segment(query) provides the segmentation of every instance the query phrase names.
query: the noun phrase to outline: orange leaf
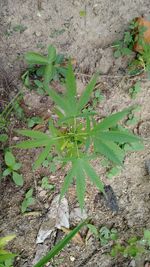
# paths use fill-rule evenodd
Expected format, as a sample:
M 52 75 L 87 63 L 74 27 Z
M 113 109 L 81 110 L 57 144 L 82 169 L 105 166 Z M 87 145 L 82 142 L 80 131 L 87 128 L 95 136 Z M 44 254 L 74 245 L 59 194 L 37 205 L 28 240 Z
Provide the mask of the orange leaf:
M 142 17 L 139 17 L 135 19 L 135 22 L 138 22 L 138 28 L 142 27 L 141 26 L 146 28 L 146 29 L 143 34 L 143 38 L 146 43 L 149 44 L 150 44 L 150 21 L 148 21 Z M 134 47 L 134 51 L 139 52 L 143 49 L 142 48 L 138 43 L 139 42 L 135 43 Z M 138 36 L 138 33 L 137 34 Z

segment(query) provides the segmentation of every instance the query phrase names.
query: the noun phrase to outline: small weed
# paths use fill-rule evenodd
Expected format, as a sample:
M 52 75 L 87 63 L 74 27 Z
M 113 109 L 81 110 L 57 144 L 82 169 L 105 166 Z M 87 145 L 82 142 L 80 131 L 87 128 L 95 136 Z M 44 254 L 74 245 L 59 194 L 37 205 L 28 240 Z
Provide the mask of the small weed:
M 133 87 L 132 86 L 129 90 L 129 93 L 132 99 L 135 99 L 137 95 L 141 90 L 141 86 L 140 82 L 136 82 Z
M 86 11 L 84 10 L 80 10 L 79 14 L 81 18 L 82 17 L 85 17 L 86 15 Z
M 30 206 L 35 204 L 35 198 L 31 195 L 33 195 L 33 190 L 31 187 L 30 191 L 29 189 L 25 195 L 25 197 L 21 205 L 21 212 L 23 213 L 27 211 L 27 210 Z
M 55 186 L 54 185 L 49 183 L 48 177 L 44 177 L 43 176 L 42 181 L 41 187 L 44 189 L 53 191 L 55 188 Z
M 122 237 L 120 240 L 118 233 L 116 229 L 112 229 L 110 230 L 106 227 L 105 226 L 101 228 L 98 230 L 94 225 L 90 224 L 87 225 L 89 229 L 95 236 L 100 242 L 101 246 L 104 246 L 110 244 L 110 249 L 110 253 L 112 257 L 116 257 L 120 254 L 124 257 L 134 257 L 138 256 L 143 253 L 149 250 L 150 248 L 150 231 L 148 230 L 144 230 L 144 236 L 141 238 L 134 236 L 124 241 L 123 241 Z M 110 241 L 113 241 L 113 244 L 112 242 L 110 243 Z
M 35 125 L 42 124 L 43 123 L 43 119 L 40 117 L 31 117 L 33 118 L 29 118 L 27 121 L 28 128 L 31 128 L 35 126 Z
M 55 38 L 61 35 L 65 32 L 65 29 L 62 29 L 58 30 L 54 30 L 50 35 L 51 38 Z
M 1 237 L 0 240 L 0 267 L 13 267 L 13 259 L 18 255 L 8 252 L 10 251 L 5 250 L 5 246 L 12 240 L 17 236 L 14 235 L 7 235 L 9 236 Z
M 13 26 L 12 30 L 15 32 L 23 33 L 27 28 L 27 26 L 20 24 Z
M 28 70 L 22 75 L 22 79 L 25 86 L 36 91 L 41 94 L 44 94 L 45 92 L 44 88 L 45 84 L 49 84 L 52 80 L 59 80 L 63 79 L 66 75 L 65 59 L 63 55 L 59 54 L 56 54 L 56 50 L 51 44 L 48 48 L 48 53 L 47 57 L 40 54 L 39 53 L 31 52 L 26 53 L 25 58 L 27 62 L 29 65 Z
M 11 152 L 9 151 L 8 150 L 5 154 L 5 162 L 7 166 L 7 170 L 6 168 L 4 172 L 3 173 L 3 177 L 12 175 L 12 178 L 15 184 L 19 186 L 23 186 L 23 179 L 22 175 L 18 173 L 18 171 L 21 167 L 21 164 L 16 162 L 15 158 Z

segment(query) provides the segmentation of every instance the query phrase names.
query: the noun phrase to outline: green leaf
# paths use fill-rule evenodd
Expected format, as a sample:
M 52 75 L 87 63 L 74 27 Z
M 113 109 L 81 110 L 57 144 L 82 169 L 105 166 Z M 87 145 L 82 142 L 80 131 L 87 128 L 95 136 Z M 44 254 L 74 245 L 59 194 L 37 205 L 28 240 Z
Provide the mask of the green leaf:
M 82 222 L 74 229 L 65 237 L 51 249 L 52 250 L 45 255 L 47 256 L 45 256 L 37 263 L 32 267 L 44 267 L 46 263 L 47 263 L 57 255 L 71 240 L 80 230 L 82 227 L 88 223 L 88 221 L 87 220 Z
M 27 203 L 26 199 L 24 199 L 21 205 L 21 212 L 24 213 L 27 209 L 28 205 L 27 207 Z
M 107 141 L 107 142 L 97 138 L 97 139 L 94 140 L 94 146 L 95 152 L 97 152 L 103 155 L 107 158 L 114 163 L 118 165 L 122 165 L 122 163 L 124 155 L 123 150 L 121 150 L 119 146 L 114 143 L 115 142 Z
M 10 175 L 12 171 L 11 169 L 7 168 L 3 173 L 3 175 L 4 177 Z
M 16 132 L 23 136 L 24 136 L 36 139 L 49 139 L 50 137 L 50 136 L 42 132 L 34 130 L 17 130 Z
M 97 228 L 93 225 L 91 224 L 87 224 L 87 226 L 89 229 L 91 233 L 93 233 L 97 238 L 99 236 Z
M 17 148 L 27 149 L 32 148 L 34 148 L 46 146 L 50 145 L 52 141 L 49 139 L 44 139 L 46 140 L 38 139 L 40 140 L 35 140 L 23 141 L 16 145 Z
M 84 160 L 83 161 L 83 167 L 85 171 L 87 176 L 89 177 L 93 184 L 95 184 L 97 187 L 101 192 L 104 192 L 104 185 L 98 176 L 95 171 L 90 165 L 88 161 Z
M 31 189 L 29 189 L 25 195 L 26 199 L 30 197 L 32 197 L 33 191 L 32 187 Z
M 75 77 L 71 63 L 69 63 L 68 66 L 65 82 L 66 90 L 67 88 L 66 97 L 66 101 L 69 102 L 71 107 L 72 107 L 74 115 L 75 113 L 76 115 L 76 97 L 77 93 L 76 86 L 76 81 Z
M 13 177 L 12 175 L 13 181 L 14 181 L 16 185 L 21 186 L 23 186 L 23 182 L 24 183 L 22 175 L 18 174 L 18 173 L 13 171 Z
M 8 135 L 6 134 L 0 134 L 0 142 L 6 142 L 8 139 Z
M 67 191 L 70 185 L 73 181 L 73 179 L 75 175 L 75 170 L 76 166 L 74 165 L 72 165 L 72 167 L 69 171 L 66 177 L 65 178 L 63 185 L 61 189 L 60 195 L 60 199 L 62 199 L 62 198 Z
M 48 144 L 43 150 L 40 154 L 38 158 L 35 162 L 33 166 L 33 169 L 35 169 L 39 167 L 44 161 L 47 157 L 50 151 L 52 146 L 52 142 Z
M 13 165 L 13 170 L 15 170 L 15 171 L 20 169 L 21 167 L 21 163 L 15 163 L 14 167 Z
M 140 141 L 140 138 L 130 133 L 123 131 L 109 131 L 105 132 L 99 132 L 99 138 L 104 140 L 105 141 L 113 141 L 119 143 L 123 143 L 121 142 L 131 143 Z
M 93 132 L 96 131 L 100 130 L 100 131 L 109 129 L 110 128 L 114 126 L 116 126 L 117 123 L 127 115 L 131 112 L 132 108 L 131 106 L 130 108 L 126 109 L 122 110 L 124 111 L 118 112 L 109 116 L 104 119 L 98 124 L 94 127 Z
M 77 160 L 76 164 L 77 164 L 75 172 L 76 178 L 76 185 L 77 199 L 78 199 L 81 210 L 83 210 L 84 204 L 84 199 L 86 187 L 85 176 L 84 170 L 82 169 L 82 165 L 80 160 L 81 159 Z
M 63 114 L 68 115 L 66 114 L 70 115 L 70 109 L 68 112 L 68 106 L 64 98 L 57 93 L 51 88 L 50 88 L 47 86 L 44 87 L 46 91 L 52 99 L 54 102 L 58 107 L 62 114 L 65 115 Z
M 53 45 L 49 45 L 48 48 L 48 59 L 49 63 L 51 63 L 55 61 L 56 59 L 56 50 L 54 46 Z
M 97 81 L 98 75 L 99 74 L 95 75 L 86 87 L 79 100 L 77 105 L 77 109 L 78 113 L 81 112 L 81 111 L 88 102 L 91 96 L 92 91 L 93 91 Z
M 48 60 L 47 58 L 43 56 L 38 53 L 32 52 L 27 52 L 25 55 L 25 60 L 30 64 L 46 65 L 48 64 Z
M 4 237 L 1 237 L 0 240 L 0 248 L 1 248 L 5 247 L 8 243 L 16 237 L 16 235 L 8 235 Z
M 5 155 L 5 163 L 8 165 L 6 166 L 14 167 L 12 166 L 16 163 L 15 158 L 11 152 L 6 152 Z

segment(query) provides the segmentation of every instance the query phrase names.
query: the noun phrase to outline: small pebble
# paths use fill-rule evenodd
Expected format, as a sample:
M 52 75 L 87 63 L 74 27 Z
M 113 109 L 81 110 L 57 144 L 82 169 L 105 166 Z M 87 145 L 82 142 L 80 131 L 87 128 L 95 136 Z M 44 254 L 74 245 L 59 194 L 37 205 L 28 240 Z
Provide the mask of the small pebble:
M 40 197 L 45 197 L 47 193 L 45 190 L 42 190 L 39 194 Z
M 70 257 L 70 261 L 73 262 L 75 261 L 75 257 L 71 256 Z

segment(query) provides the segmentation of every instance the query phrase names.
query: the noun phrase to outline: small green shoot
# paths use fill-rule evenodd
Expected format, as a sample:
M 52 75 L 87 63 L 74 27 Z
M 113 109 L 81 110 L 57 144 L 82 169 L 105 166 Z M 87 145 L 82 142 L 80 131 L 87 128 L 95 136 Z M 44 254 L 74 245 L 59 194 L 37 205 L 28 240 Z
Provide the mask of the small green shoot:
M 85 17 L 86 15 L 86 11 L 84 10 L 80 10 L 79 14 L 81 18 L 82 17 Z
M 140 82 L 137 82 L 133 85 L 134 86 L 129 89 L 129 93 L 132 99 L 135 99 L 138 93 L 141 92 L 141 86 Z
M 32 128 L 37 125 L 40 124 L 44 123 L 43 122 L 43 119 L 40 117 L 32 117 L 27 120 L 28 128 Z
M 15 158 L 12 153 L 13 152 L 7 151 L 5 154 L 5 162 L 7 166 L 7 170 L 6 168 L 4 172 L 3 173 L 4 178 L 5 176 L 9 176 L 11 175 L 13 180 L 15 184 L 19 186 L 23 186 L 23 179 L 22 175 L 18 173 L 18 171 L 21 167 L 21 164 L 16 162 Z
M 58 80 L 58 81 L 62 79 L 66 76 L 66 70 L 65 63 L 64 65 L 65 60 L 64 56 L 60 54 L 56 54 L 56 50 L 54 46 L 50 45 L 49 44 L 48 51 L 48 55 L 44 56 L 38 53 L 32 52 L 27 52 L 25 56 L 25 59 L 29 65 L 29 67 L 27 71 L 22 75 L 22 79 L 25 86 L 36 91 L 41 94 L 45 93 L 44 85 L 49 85 L 50 82 L 54 80 Z
M 31 187 L 30 191 L 29 189 L 25 195 L 25 197 L 21 205 L 21 212 L 24 213 L 27 211 L 30 206 L 35 204 L 35 198 L 31 195 L 33 195 L 33 190 Z
M 6 250 L 5 251 L 5 246 L 12 240 L 17 236 L 14 235 L 7 235 L 9 236 L 1 237 L 0 240 L 0 267 L 13 267 L 13 260 L 17 255 L 10 252 Z
M 43 176 L 42 181 L 41 187 L 44 189 L 53 191 L 55 188 L 55 186 L 54 185 L 49 183 L 48 177 L 44 177 Z

